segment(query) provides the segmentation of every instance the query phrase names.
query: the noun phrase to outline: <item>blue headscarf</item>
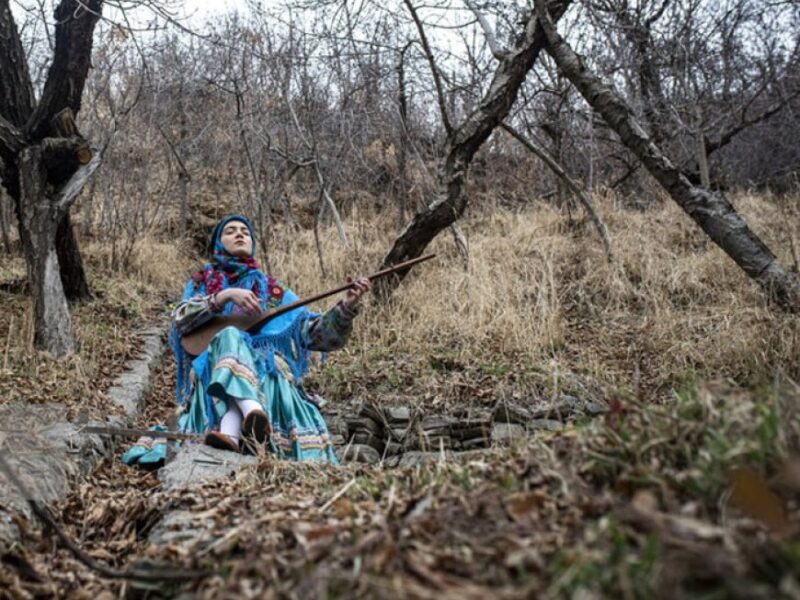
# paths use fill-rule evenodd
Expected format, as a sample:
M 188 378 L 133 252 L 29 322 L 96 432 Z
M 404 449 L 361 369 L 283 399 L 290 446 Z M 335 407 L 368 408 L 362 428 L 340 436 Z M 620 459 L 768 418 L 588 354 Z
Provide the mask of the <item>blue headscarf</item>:
M 276 280 L 260 271 L 253 257 L 255 245 L 255 233 L 249 219 L 240 215 L 231 215 L 221 220 L 214 228 L 208 247 L 211 260 L 188 280 L 183 291 L 182 301 L 199 296 L 204 296 L 232 287 L 252 290 L 258 296 L 262 310 L 274 309 L 295 301 L 299 298 L 290 290 L 284 287 Z M 308 321 L 318 316 L 302 307 L 270 320 L 257 334 L 242 333 L 243 340 L 264 360 L 257 361 L 258 377 L 262 378 L 268 374 L 276 375 L 275 354 L 279 353 L 290 369 L 295 380 L 299 381 L 307 370 L 310 353 L 302 342 L 303 329 Z M 210 379 L 210 369 L 207 363 L 207 351 L 196 357 L 191 356 L 183 350 L 177 330 L 172 324 L 170 335 L 170 344 L 176 356 L 177 367 L 176 398 L 179 404 L 185 403 L 191 392 L 189 372 L 194 368 L 197 385 L 207 386 Z M 244 222 L 250 232 L 252 245 L 250 257 L 242 258 L 231 255 L 222 245 L 221 238 L 225 225 L 232 221 Z M 228 315 L 241 311 L 233 302 L 227 302 L 220 315 Z M 207 410 L 206 414 L 214 419 L 215 410 Z M 207 404 L 212 399 L 206 394 Z

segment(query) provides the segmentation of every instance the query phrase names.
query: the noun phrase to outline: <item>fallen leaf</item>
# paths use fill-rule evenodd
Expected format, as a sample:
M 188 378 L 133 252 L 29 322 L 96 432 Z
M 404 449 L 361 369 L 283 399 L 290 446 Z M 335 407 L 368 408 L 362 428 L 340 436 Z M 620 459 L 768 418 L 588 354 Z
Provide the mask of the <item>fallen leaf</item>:
M 763 476 L 752 468 L 747 467 L 734 470 L 730 475 L 731 489 L 731 501 L 741 511 L 765 524 L 776 533 L 786 533 L 789 525 L 784 506 L 781 500 L 772 492 Z
M 513 494 L 506 499 L 505 505 L 506 511 L 511 519 L 517 522 L 527 522 L 532 513 L 537 512 L 539 508 L 543 506 L 549 496 L 544 490 L 536 490 L 532 492 Z

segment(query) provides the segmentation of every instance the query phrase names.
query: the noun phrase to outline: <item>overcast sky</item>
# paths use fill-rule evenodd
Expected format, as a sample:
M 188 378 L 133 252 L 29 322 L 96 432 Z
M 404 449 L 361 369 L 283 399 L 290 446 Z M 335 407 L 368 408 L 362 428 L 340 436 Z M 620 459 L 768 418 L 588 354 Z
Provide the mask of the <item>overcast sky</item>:
M 198 15 L 220 13 L 226 12 L 232 8 L 246 9 L 246 4 L 244 0 L 183 0 L 185 14 L 192 14 L 197 13 Z M 269 0 L 265 4 L 270 4 Z

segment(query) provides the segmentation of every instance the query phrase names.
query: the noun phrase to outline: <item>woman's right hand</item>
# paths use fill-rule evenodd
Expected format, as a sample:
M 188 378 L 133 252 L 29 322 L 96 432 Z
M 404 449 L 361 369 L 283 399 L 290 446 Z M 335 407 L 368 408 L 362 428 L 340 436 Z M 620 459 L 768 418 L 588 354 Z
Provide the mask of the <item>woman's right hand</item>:
M 229 288 L 217 293 L 216 298 L 216 303 L 221 306 L 230 301 L 241 308 L 247 313 L 253 315 L 259 314 L 261 310 L 258 297 L 250 290 L 239 288 Z

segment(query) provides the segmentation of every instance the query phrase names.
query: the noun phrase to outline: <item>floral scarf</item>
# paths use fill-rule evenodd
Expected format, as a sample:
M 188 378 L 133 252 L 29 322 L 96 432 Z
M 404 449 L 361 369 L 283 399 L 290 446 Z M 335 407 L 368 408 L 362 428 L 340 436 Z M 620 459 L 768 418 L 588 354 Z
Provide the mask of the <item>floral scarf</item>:
M 284 293 L 283 288 L 277 280 L 261 272 L 258 264 L 253 255 L 255 246 L 255 233 L 249 220 L 239 215 L 232 215 L 220 221 L 215 227 L 210 240 L 209 247 L 211 259 L 203 268 L 192 275 L 193 288 L 192 295 L 210 295 L 231 287 L 250 289 L 259 297 L 263 309 L 280 306 Z M 248 228 L 252 242 L 251 255 L 244 258 L 232 255 L 224 248 L 221 239 L 225 226 L 232 221 L 243 222 Z M 228 307 L 235 312 L 235 307 Z

